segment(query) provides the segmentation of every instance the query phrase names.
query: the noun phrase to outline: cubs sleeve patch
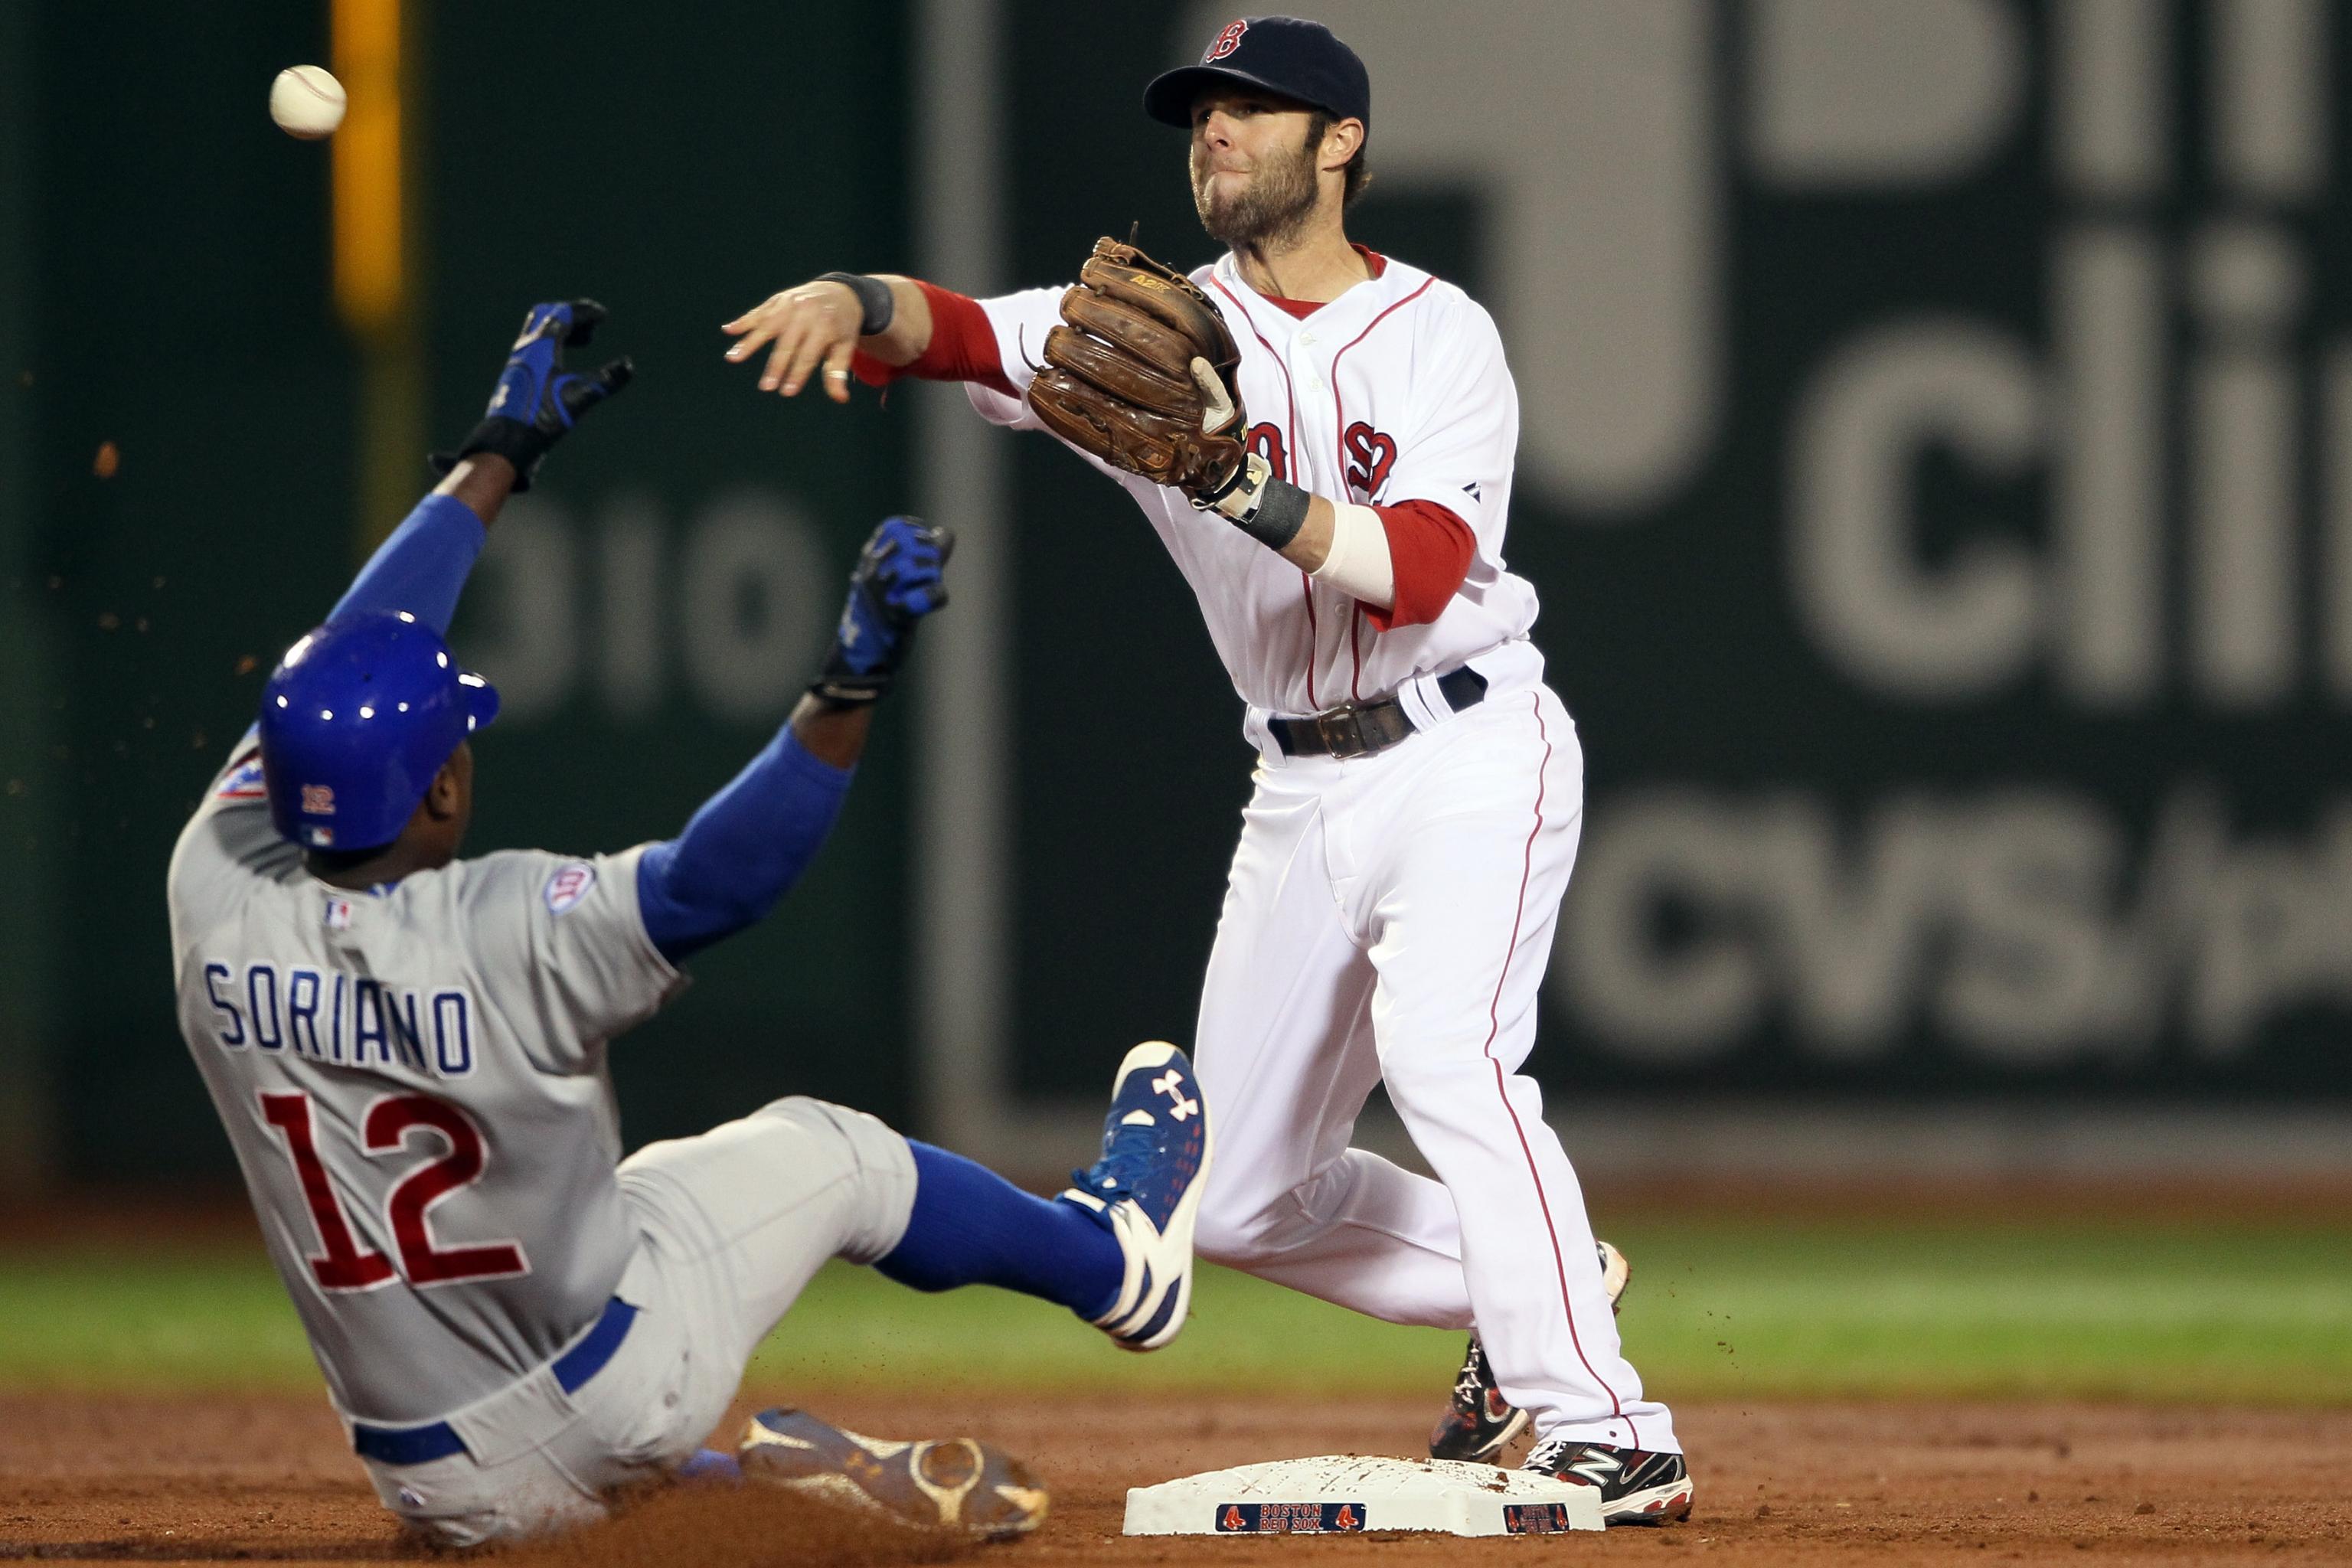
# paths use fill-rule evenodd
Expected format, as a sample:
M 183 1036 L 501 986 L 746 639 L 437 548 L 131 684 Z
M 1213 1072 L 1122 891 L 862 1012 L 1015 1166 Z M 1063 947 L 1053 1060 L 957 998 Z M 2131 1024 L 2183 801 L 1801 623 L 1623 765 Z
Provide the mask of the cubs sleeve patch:
M 551 913 L 561 916 L 577 906 L 593 887 L 596 878 L 594 867 L 582 861 L 562 867 L 550 878 L 543 890 L 544 902 Z

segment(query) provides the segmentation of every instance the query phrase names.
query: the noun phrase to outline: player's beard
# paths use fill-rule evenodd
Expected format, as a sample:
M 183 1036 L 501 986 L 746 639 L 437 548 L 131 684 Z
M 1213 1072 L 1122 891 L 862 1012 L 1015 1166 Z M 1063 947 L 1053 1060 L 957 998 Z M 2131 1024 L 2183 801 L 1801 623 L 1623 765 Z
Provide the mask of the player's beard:
M 1255 173 L 1236 194 L 1219 196 L 1203 164 L 1206 148 L 1195 143 L 1191 169 L 1196 211 L 1207 233 L 1234 250 L 1280 248 L 1305 229 L 1316 208 L 1319 190 L 1313 149 L 1303 141 L 1296 150 L 1260 160 Z

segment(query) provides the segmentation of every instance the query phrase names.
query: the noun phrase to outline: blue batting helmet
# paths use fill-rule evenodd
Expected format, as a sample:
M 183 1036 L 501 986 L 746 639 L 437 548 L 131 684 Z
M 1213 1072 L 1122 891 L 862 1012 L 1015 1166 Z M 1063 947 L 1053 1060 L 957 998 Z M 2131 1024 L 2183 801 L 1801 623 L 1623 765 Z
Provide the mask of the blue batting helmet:
M 493 721 L 499 706 L 497 692 L 480 676 L 460 670 L 440 634 L 407 612 L 372 611 L 350 616 L 315 628 L 289 649 L 265 686 L 257 728 L 272 822 L 282 837 L 308 847 L 344 850 L 375 847 L 396 840 L 443 763 L 467 737 Z

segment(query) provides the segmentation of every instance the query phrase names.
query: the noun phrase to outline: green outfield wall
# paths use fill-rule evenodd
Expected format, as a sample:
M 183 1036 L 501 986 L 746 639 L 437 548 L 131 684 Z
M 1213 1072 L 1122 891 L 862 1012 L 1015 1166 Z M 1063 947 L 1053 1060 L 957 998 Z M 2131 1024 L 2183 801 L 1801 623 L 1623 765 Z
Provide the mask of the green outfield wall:
M 1536 634 L 1587 752 L 1590 805 L 1533 1063 L 1553 1101 L 2074 1109 L 2352 1106 L 2352 24 L 2324 4 L 1920 6 L 1865 38 L 1801 3 L 1457 6 L 1437 32 L 1416 0 L 1333 0 L 1314 9 L 1361 48 L 1374 77 L 1373 185 L 1350 226 L 1370 246 L 1456 279 L 1495 311 L 1519 385 L 1524 433 L 1507 556 L 1544 596 Z M 887 712 L 833 845 L 776 920 L 698 962 L 694 990 L 614 1059 L 633 1140 L 689 1130 L 790 1091 L 835 1096 L 903 1120 L 971 1096 L 1010 1106 L 1090 1098 L 1123 1043 L 1187 1037 L 1250 764 L 1237 704 L 1180 579 L 1120 494 L 1041 438 L 992 433 L 988 463 L 947 461 L 917 398 L 787 406 L 720 362 L 719 321 L 818 270 L 913 268 L 947 248 L 916 207 L 952 104 L 915 86 L 935 7 L 461 5 L 415 6 L 414 211 L 425 426 L 449 440 L 471 421 L 520 310 L 536 297 L 594 294 L 641 378 L 501 521 L 455 634 L 508 699 L 482 759 L 476 845 L 604 849 L 668 834 L 770 734 L 824 640 L 856 542 L 882 514 L 968 491 L 995 517 L 990 589 L 948 613 L 998 617 L 961 672 L 997 695 L 987 780 L 920 780 L 958 715 L 912 701 Z M 173 837 L 284 645 L 322 614 L 354 564 L 362 363 L 330 296 L 328 149 L 282 137 L 262 112 L 273 72 L 330 53 L 323 5 L 268 0 L 235 10 L 26 0 L 0 26 L 0 870 L 11 892 L 0 922 L 0 1143 L 71 1178 L 220 1176 L 228 1156 L 173 1026 L 161 878 Z M 1183 5 L 1098 17 L 1048 0 L 1002 0 L 974 141 L 947 136 L 1001 277 L 943 283 L 1060 283 L 1098 233 L 1127 233 L 1186 266 L 1209 259 L 1183 187 L 1183 139 L 1140 116 L 1142 82 L 1200 51 L 1225 14 Z M 1005 988 L 971 1078 L 919 998 L 966 953 L 930 879 L 978 862 Z M 961 786 L 995 858 L 950 858 Z
M 1896 1100 L 2095 1110 L 2352 1100 L 2352 24 L 2321 4 L 1892 6 L 1869 37 L 1807 4 L 1456 6 L 1440 29 L 1412 0 L 1330 0 L 1313 8 L 1366 57 L 1374 80 L 1373 178 L 1350 233 L 1461 283 L 1496 312 L 1523 404 L 1508 559 L 1544 595 L 1535 637 L 1581 734 L 1590 780 L 1586 833 L 1549 982 L 1538 1068 L 1561 1107 L 1588 1095 L 1746 1105 Z M 1087 1087 L 1049 1044 L 1098 1029 L 1128 1038 L 1189 1016 L 1253 757 L 1185 590 L 1121 497 L 1037 439 L 1017 458 L 1022 644 L 1021 931 L 1082 934 L 1128 963 L 1076 964 L 1064 941 L 1023 947 L 1020 1081 L 1033 1091 Z M 1189 267 L 1212 256 L 1186 207 L 1182 141 L 1137 112 L 1139 84 L 1215 38 L 1228 13 L 1200 4 L 1109 40 L 1035 3 L 1013 6 L 1010 83 L 1055 82 L 1053 110 L 1008 117 L 1009 231 L 1019 283 L 1062 280 L 1094 236 L 1141 220 L 1144 241 Z
M 454 633 L 462 654 L 494 672 L 509 706 L 482 758 L 474 845 L 609 849 L 670 834 L 772 734 L 826 640 L 855 549 L 877 518 L 908 504 L 903 434 L 871 405 L 828 423 L 794 420 L 719 362 L 719 321 L 826 265 L 880 265 L 901 247 L 902 36 L 887 7 L 831 13 L 743 4 L 660 12 L 617 5 L 570 9 L 559 27 L 518 7 L 420 6 L 410 31 L 424 124 L 411 126 L 430 428 L 453 440 L 476 416 L 524 307 L 539 297 L 595 295 L 613 308 L 612 350 L 635 354 L 639 381 L 500 522 Z M 11 225 L 0 260 L 37 268 L 8 294 L 28 326 L 34 387 L 6 387 L 9 431 L 28 425 L 26 471 L 0 470 L 35 506 L 0 529 L 12 658 L 0 700 L 8 757 L 37 756 L 33 799 L 6 798 L 9 868 L 20 864 L 32 810 L 47 814 L 47 891 L 9 910 L 47 942 L 31 987 L 11 976 L 5 1073 L 45 1072 L 63 1172 L 85 1179 L 226 1172 L 228 1155 L 173 1026 L 162 875 L 178 825 L 248 717 L 276 653 L 326 612 L 354 565 L 358 359 L 331 299 L 328 150 L 279 134 L 263 110 L 270 77 L 284 64 L 330 58 L 324 5 L 277 3 L 236 13 L 104 4 L 36 5 L 6 66 L 42 86 L 26 229 Z M 697 963 L 698 985 L 615 1065 L 636 1138 L 690 1130 L 798 1090 L 906 1113 L 902 813 L 909 735 L 886 723 L 832 845 L 789 907 L 757 936 Z M 821 59 L 782 91 L 730 85 L 751 62 Z M 4 110 L 13 154 L 28 125 L 12 94 Z M 101 441 L 121 454 L 111 479 L 92 473 Z
M 45 910 L 51 893 L 47 864 L 54 849 L 47 741 L 48 710 L 47 643 L 35 506 L 31 301 L 37 256 L 31 199 L 38 110 L 26 14 L 14 7 L 0 13 L 0 948 L 16 956 L 0 977 L 0 1180 L 26 1184 L 48 1168 L 51 1099 L 48 1090 L 50 934 Z

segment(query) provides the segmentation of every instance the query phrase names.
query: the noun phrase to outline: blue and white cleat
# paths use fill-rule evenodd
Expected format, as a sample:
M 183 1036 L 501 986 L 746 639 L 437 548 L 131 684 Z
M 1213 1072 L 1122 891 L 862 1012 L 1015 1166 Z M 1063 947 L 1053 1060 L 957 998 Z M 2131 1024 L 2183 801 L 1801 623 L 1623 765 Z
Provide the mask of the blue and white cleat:
M 1129 1051 L 1118 1069 L 1100 1157 L 1089 1169 L 1071 1173 L 1074 1185 L 1059 1196 L 1096 1216 L 1118 1238 L 1127 1265 L 1121 1288 L 1111 1310 L 1093 1321 L 1124 1348 L 1139 1352 L 1160 1349 L 1174 1339 L 1186 1321 L 1192 1282 L 1194 1225 L 1213 1149 L 1209 1115 L 1192 1066 L 1182 1050 L 1166 1042 L 1146 1042 Z
M 912 1442 L 873 1438 L 831 1426 L 803 1410 L 773 1408 L 755 1415 L 746 1426 L 738 1451 L 742 1475 L 750 1482 L 795 1492 L 821 1502 L 877 1515 L 908 1527 L 961 1533 L 990 1542 L 1032 1532 L 1048 1513 L 1048 1497 L 1020 1461 L 972 1438 Z

